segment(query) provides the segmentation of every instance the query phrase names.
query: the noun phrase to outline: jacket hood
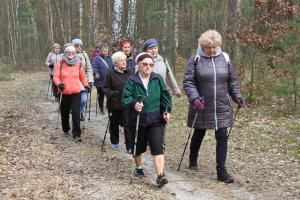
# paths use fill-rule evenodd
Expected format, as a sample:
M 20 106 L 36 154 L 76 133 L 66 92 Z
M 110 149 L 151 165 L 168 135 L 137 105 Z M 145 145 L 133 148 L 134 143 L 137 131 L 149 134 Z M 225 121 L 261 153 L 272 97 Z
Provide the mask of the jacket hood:
M 208 56 L 204 51 L 202 47 L 198 47 L 197 50 L 197 55 L 199 55 L 203 57 L 208 57 L 208 58 L 212 56 Z M 219 47 L 218 46 L 217 51 L 215 57 L 220 55 L 222 52 L 221 48 Z

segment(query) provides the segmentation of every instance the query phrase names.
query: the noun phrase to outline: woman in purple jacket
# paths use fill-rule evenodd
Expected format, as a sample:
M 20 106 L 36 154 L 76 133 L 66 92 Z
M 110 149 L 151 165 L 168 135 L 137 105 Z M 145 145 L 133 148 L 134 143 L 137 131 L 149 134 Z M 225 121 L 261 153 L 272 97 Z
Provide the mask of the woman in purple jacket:
M 184 75 L 183 86 L 190 103 L 188 115 L 187 126 L 195 129 L 191 140 L 189 160 L 189 168 L 196 171 L 198 168 L 197 163 L 198 153 L 203 139 L 205 135 L 206 129 L 215 129 L 215 137 L 217 142 L 216 146 L 217 180 L 227 183 L 231 183 L 234 182 L 234 178 L 226 171 L 225 163 L 227 154 L 227 128 L 232 126 L 233 122 L 233 111 L 230 97 L 238 104 L 239 108 L 244 107 L 244 103 L 239 88 L 237 78 L 234 72 L 234 66 L 230 63 L 228 55 L 220 49 L 222 41 L 221 35 L 216 30 L 208 30 L 199 37 L 199 46 L 197 50 L 197 54 L 192 56 L 189 60 L 186 66 Z M 198 114 L 193 128 L 192 125 L 197 112 Z

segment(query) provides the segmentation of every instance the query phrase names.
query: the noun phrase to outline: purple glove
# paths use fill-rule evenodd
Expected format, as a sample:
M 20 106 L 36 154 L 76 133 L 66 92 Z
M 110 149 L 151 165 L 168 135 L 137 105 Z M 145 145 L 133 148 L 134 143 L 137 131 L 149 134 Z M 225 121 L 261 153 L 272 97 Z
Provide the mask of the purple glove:
M 237 100 L 238 108 L 244 108 L 245 107 L 245 103 L 242 98 L 238 98 Z
M 204 102 L 201 98 L 201 101 L 200 99 L 196 99 L 194 102 L 194 108 L 198 111 L 202 111 L 204 108 Z

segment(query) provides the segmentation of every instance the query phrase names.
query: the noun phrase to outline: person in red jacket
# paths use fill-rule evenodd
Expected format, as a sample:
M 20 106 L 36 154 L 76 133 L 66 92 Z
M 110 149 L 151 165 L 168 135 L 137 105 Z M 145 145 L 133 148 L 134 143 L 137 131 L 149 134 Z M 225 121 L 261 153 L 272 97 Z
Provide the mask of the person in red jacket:
M 89 89 L 88 83 L 86 77 L 84 70 L 81 66 L 81 63 L 79 58 L 75 56 L 76 50 L 74 46 L 68 46 L 64 49 L 64 53 L 62 56 L 62 61 L 57 63 L 56 64 L 54 72 L 53 80 L 59 89 L 60 93 L 61 93 L 60 100 L 61 119 L 62 127 L 64 134 L 68 138 L 70 129 L 69 120 L 70 108 L 72 111 L 72 134 L 75 141 L 81 142 L 80 115 L 80 106 L 81 94 L 80 96 L 81 88 L 80 89 L 81 82 L 85 89 Z

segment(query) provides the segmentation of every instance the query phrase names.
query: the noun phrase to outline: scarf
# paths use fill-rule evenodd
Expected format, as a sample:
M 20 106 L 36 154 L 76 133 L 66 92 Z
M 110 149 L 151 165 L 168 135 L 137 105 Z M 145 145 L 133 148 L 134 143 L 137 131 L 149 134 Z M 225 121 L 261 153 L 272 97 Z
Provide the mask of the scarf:
M 71 66 L 74 66 L 78 61 L 78 57 L 76 56 L 71 59 L 67 58 L 64 54 L 62 57 L 62 60 L 66 63 Z

